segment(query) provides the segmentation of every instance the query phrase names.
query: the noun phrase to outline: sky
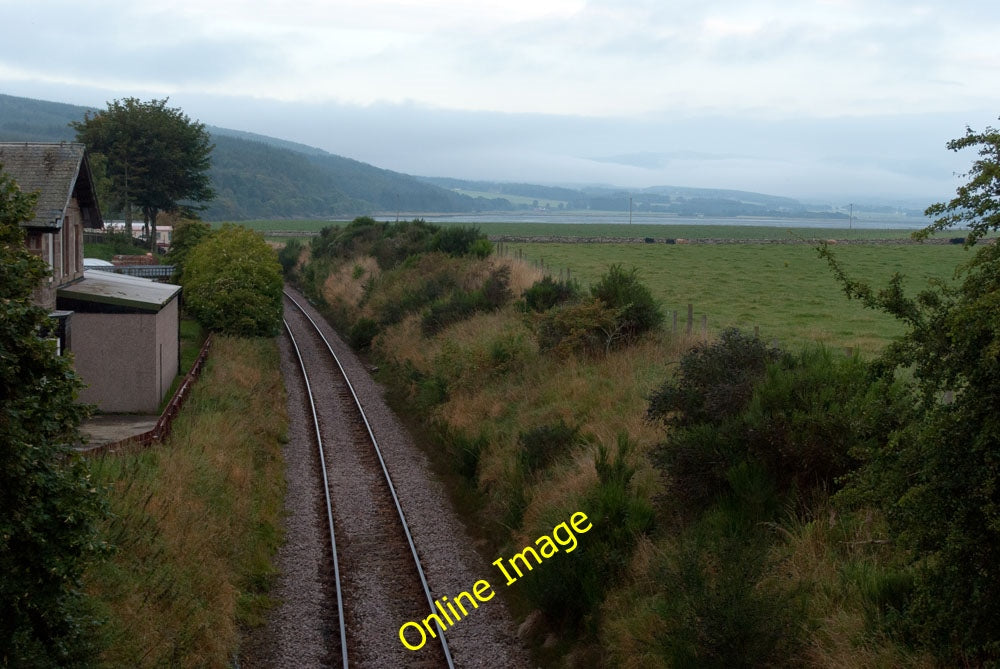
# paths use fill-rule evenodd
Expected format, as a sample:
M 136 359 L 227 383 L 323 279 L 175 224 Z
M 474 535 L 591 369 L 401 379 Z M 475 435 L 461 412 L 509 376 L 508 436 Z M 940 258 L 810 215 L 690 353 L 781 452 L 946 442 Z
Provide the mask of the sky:
M 99 107 L 119 97 L 164 98 L 199 122 L 293 140 L 382 167 L 417 175 L 559 184 L 585 183 L 637 188 L 656 185 L 735 188 L 816 201 L 929 202 L 950 197 L 975 154 L 948 152 L 945 144 L 965 131 L 997 124 L 1000 113 L 1000 3 L 995 0 L 393 0 L 174 0 L 168 3 L 139 0 L 0 0 L 5 36 L 0 46 L 0 93 Z

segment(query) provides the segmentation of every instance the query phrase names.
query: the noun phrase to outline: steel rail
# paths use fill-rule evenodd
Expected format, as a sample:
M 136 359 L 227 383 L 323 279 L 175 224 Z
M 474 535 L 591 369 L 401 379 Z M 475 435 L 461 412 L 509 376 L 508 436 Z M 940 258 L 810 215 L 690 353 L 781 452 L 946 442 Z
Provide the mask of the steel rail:
M 295 338 L 287 321 L 283 319 L 283 323 L 288 334 L 300 366 L 305 384 L 313 421 L 322 475 L 333 563 L 339 627 L 342 653 L 342 663 L 344 669 L 349 668 L 346 635 L 346 621 L 345 621 L 338 555 L 335 536 L 332 506 L 329 489 L 329 484 L 324 450 L 320 427 L 308 374 Z
M 395 488 L 385 462 L 382 452 L 360 400 L 340 360 L 327 339 L 315 321 L 306 311 L 299 302 L 286 291 L 282 292 L 310 322 L 322 340 L 338 368 L 353 398 L 357 409 L 364 424 L 378 459 L 401 522 L 402 528 L 407 539 L 430 611 L 434 612 L 434 601 L 417 552 L 416 547 Z M 441 626 L 436 624 L 438 628 L 438 639 L 440 640 L 449 669 L 454 669 L 454 663 L 446 640 L 444 631 Z

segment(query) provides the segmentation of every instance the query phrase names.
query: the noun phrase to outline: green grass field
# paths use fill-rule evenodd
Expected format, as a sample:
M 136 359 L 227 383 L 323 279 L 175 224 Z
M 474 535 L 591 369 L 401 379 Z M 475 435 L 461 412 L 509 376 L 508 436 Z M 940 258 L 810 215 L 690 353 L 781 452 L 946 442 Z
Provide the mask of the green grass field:
M 725 244 L 717 245 L 678 245 L 514 243 L 507 245 L 507 253 L 521 252 L 530 260 L 543 262 L 558 277 L 560 269 L 568 269 L 585 289 L 615 263 L 638 268 L 640 276 L 667 310 L 667 327 L 672 328 L 672 311 L 678 310 L 679 330 L 684 330 L 688 302 L 694 305 L 696 331 L 700 328 L 702 315 L 707 315 L 710 333 L 728 326 L 748 328 L 759 327 L 762 336 L 793 347 L 812 341 L 835 347 L 852 347 L 865 352 L 875 352 L 903 330 L 893 318 L 863 308 L 858 302 L 847 299 L 827 265 L 810 245 Z M 841 245 L 833 248 L 849 274 L 882 286 L 895 271 L 905 275 L 910 292 L 925 288 L 930 277 L 951 280 L 956 266 L 971 256 L 970 252 L 954 245 Z
M 795 219 L 789 219 L 789 227 L 753 225 L 700 225 L 683 223 L 673 224 L 653 224 L 551 223 L 531 223 L 489 222 L 476 224 L 481 231 L 492 236 L 549 236 L 634 238 L 731 239 L 770 239 L 783 240 L 799 238 L 812 239 L 876 239 L 909 237 L 911 230 L 901 229 L 867 229 L 795 227 Z M 310 220 L 256 220 L 238 222 L 243 226 L 266 233 L 290 231 L 318 232 L 324 227 L 337 224 L 344 225 L 348 221 Z M 442 225 L 466 225 L 457 220 Z M 222 223 L 212 223 L 216 228 Z

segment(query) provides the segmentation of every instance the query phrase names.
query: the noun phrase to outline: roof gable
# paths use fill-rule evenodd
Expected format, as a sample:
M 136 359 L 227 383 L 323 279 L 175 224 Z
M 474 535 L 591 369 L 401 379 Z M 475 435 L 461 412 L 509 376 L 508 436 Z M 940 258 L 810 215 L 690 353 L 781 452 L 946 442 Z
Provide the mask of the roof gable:
M 0 166 L 15 179 L 23 192 L 39 192 L 34 220 L 22 223 L 22 227 L 59 229 L 71 199 L 76 196 L 83 215 L 84 227 L 99 228 L 103 226 L 84 145 L 79 143 L 52 143 L 18 142 L 14 143 L 0 143 Z

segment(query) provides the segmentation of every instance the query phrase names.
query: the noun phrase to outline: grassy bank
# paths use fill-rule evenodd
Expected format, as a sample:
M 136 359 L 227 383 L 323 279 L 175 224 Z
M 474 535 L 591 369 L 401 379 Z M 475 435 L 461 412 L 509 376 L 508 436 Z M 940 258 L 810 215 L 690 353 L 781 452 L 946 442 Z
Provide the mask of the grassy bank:
M 113 515 L 103 531 L 117 550 L 111 559 L 87 575 L 86 584 L 107 617 L 105 664 L 118 667 L 191 666 L 228 667 L 239 647 L 241 629 L 261 623 L 269 602 L 266 596 L 274 573 L 271 561 L 279 543 L 283 480 L 280 447 L 288 423 L 276 348 L 272 340 L 218 337 L 203 373 L 166 443 L 134 452 L 100 457 L 92 463 L 95 485 L 108 487 Z

